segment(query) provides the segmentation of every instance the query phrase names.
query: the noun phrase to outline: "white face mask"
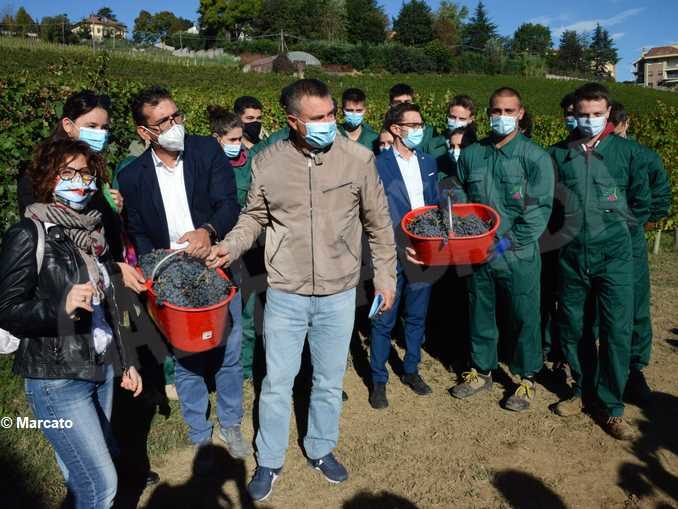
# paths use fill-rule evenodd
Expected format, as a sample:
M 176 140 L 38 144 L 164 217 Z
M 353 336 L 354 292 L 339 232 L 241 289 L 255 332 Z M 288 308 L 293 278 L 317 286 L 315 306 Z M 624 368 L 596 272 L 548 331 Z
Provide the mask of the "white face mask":
M 184 147 L 185 129 L 183 124 L 175 124 L 169 129 L 158 136 L 157 141 L 158 145 L 159 145 L 166 150 L 174 152 L 183 151 Z

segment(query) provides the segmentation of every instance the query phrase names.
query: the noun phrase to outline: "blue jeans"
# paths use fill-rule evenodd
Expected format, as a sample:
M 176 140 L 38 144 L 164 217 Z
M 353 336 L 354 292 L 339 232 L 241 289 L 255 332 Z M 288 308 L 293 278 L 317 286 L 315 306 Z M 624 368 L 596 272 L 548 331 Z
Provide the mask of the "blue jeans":
M 225 345 L 203 352 L 176 357 L 175 372 L 176 388 L 183 417 L 189 428 L 189 438 L 193 444 L 202 444 L 212 437 L 212 425 L 208 413 L 209 397 L 206 379 L 214 375 L 217 395 L 217 415 L 222 429 L 240 425 L 243 413 L 242 401 L 243 387 L 243 376 L 240 362 L 242 331 L 241 319 L 242 309 L 241 294 L 238 292 L 229 305 L 232 325 Z
M 388 382 L 388 373 L 386 365 L 391 349 L 391 334 L 397 320 L 399 304 L 404 299 L 403 313 L 405 325 L 405 336 L 406 352 L 403 363 L 403 370 L 405 374 L 413 374 L 418 372 L 418 365 L 421 359 L 421 347 L 425 338 L 426 319 L 432 287 L 430 283 L 420 282 L 409 282 L 403 271 L 399 270 L 397 276 L 396 296 L 393 307 L 388 311 L 378 316 L 372 321 L 370 337 L 370 362 L 372 378 L 372 382 L 384 384 Z
M 77 509 L 92 508 L 108 508 L 112 506 L 117 488 L 117 474 L 112 460 L 113 438 L 110 422 L 113 398 L 113 368 L 109 364 L 105 381 L 99 382 L 75 379 L 25 379 L 25 390 L 28 402 L 36 419 L 68 419 L 72 421 L 72 428 L 43 428 L 43 433 L 54 449 L 58 463 Z
M 301 356 L 307 334 L 313 371 L 307 434 L 303 441 L 307 456 L 312 459 L 318 459 L 330 453 L 336 446 L 339 434 L 339 420 L 342 402 L 342 385 L 346 368 L 348 351 L 354 323 L 356 293 L 355 288 L 330 296 L 306 296 L 288 293 L 269 288 L 264 314 L 264 341 L 266 364 L 266 375 L 262 383 L 259 405 L 259 428 L 256 439 L 258 465 L 270 468 L 282 467 L 288 443 L 293 383 L 300 368 Z

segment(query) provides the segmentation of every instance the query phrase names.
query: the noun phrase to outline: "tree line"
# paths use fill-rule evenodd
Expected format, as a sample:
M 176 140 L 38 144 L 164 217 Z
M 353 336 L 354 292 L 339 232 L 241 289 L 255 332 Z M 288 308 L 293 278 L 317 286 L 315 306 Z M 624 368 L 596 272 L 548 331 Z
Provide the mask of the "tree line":
M 467 7 L 448 0 L 442 0 L 435 11 L 423 0 L 408 0 L 403 3 L 396 17 L 391 20 L 377 0 L 201 0 L 198 11 L 200 31 L 197 35 L 185 33 L 194 23 L 169 11 L 153 13 L 142 9 L 134 21 L 132 40 L 138 44 L 166 43 L 173 46 L 200 49 L 219 47 L 238 52 L 251 49 L 274 53 L 279 46 L 272 39 L 282 33 L 295 42 L 296 50 L 317 47 L 314 43 L 323 42 L 325 47 L 337 45 L 335 52 L 329 52 L 330 63 L 340 63 L 359 52 L 358 62 L 345 62 L 358 69 L 368 67 L 360 63 L 368 52 L 364 47 L 400 45 L 412 49 L 404 54 L 407 68 L 394 70 L 406 72 L 431 71 L 443 72 L 473 70 L 479 73 L 515 72 L 531 76 L 552 72 L 572 76 L 606 78 L 610 77 L 608 65 L 619 63 L 618 52 L 608 31 L 598 24 L 591 34 L 567 30 L 560 34 L 557 48 L 553 48 L 553 36 L 550 27 L 536 23 L 522 23 L 511 36 L 502 36 L 481 0 L 471 13 Z M 5 13 L 1 23 L 3 30 L 25 33 L 38 27 L 39 37 L 52 42 L 75 43 L 79 38 L 69 30 L 72 26 L 66 14 L 34 21 L 22 6 L 15 14 Z M 114 21 L 116 17 L 110 8 L 104 6 L 96 13 Z M 259 39 L 269 39 L 271 44 L 251 44 Z M 384 49 L 381 61 L 393 51 Z M 361 47 L 347 52 L 347 45 Z M 418 58 L 426 60 L 417 65 Z M 334 59 L 334 53 L 343 53 Z

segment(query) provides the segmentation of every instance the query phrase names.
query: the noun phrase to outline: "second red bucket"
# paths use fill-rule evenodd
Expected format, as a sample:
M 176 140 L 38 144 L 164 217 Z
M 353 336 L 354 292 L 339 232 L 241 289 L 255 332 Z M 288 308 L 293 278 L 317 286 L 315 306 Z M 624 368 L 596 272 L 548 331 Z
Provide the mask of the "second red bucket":
M 492 220 L 492 226 L 489 231 L 482 235 L 458 237 L 449 237 L 445 244 L 443 237 L 424 237 L 416 235 L 409 231 L 407 227 L 414 218 L 430 210 L 438 208 L 436 206 L 430 206 L 422 207 L 412 210 L 405 215 L 401 222 L 401 227 L 408 238 L 419 259 L 429 266 L 452 265 L 466 265 L 483 263 L 487 261 L 489 254 L 489 250 L 494 240 L 495 234 L 501 222 L 499 214 L 492 208 L 483 204 L 453 204 L 453 213 L 461 217 L 474 214 L 484 221 Z

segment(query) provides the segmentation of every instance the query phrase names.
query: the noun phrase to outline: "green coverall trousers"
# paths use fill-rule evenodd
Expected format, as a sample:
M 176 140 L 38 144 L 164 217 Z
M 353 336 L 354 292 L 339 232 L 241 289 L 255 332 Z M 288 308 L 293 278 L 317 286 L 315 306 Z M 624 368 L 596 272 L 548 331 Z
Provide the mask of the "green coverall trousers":
M 639 227 L 632 237 L 634 286 L 634 318 L 631 343 L 631 351 L 630 368 L 636 370 L 641 370 L 649 365 L 652 343 L 652 327 L 650 311 L 650 280 L 647 244 L 643 229 Z
M 592 385 L 596 395 L 611 416 L 622 416 L 624 409 L 622 399 L 629 372 L 634 303 L 633 288 L 633 259 L 629 237 L 613 241 L 586 248 L 574 243 L 562 249 L 560 256 L 559 308 L 558 331 L 564 355 L 570 366 L 575 383 L 575 394 L 580 395 L 585 381 L 582 365 L 592 350 L 591 345 L 583 343 L 594 341 L 593 335 L 585 334 L 585 314 L 587 303 L 596 302 L 599 325 L 599 339 L 598 356 Z
M 243 369 L 243 375 L 244 379 L 248 379 L 252 378 L 254 353 L 256 342 L 256 331 L 254 317 L 256 300 L 257 296 L 255 292 L 252 292 L 247 299 L 243 308 L 242 315 L 242 325 L 243 329 L 242 336 L 241 359 L 241 365 Z
M 540 277 L 541 259 L 536 246 L 530 246 L 525 254 L 518 255 L 510 250 L 495 260 L 478 267 L 469 279 L 471 358 L 472 365 L 480 372 L 487 373 L 498 367 L 498 351 L 499 331 L 497 325 L 497 310 L 506 309 L 507 329 L 501 333 L 511 341 L 512 351 L 510 355 L 509 367 L 512 373 L 522 377 L 529 377 L 537 373 L 543 365 L 543 358 L 540 329 Z

